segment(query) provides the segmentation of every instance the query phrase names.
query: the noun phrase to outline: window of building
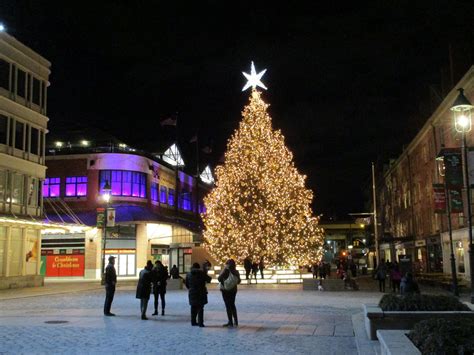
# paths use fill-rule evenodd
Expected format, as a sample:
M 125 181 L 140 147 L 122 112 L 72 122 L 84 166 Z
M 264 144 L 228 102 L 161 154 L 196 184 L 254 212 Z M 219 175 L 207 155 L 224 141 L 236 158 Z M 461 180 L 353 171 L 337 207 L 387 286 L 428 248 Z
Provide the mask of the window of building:
M 144 173 L 128 171 L 114 170 L 101 170 L 100 173 L 99 185 L 100 193 L 102 193 L 103 187 L 107 181 L 110 183 L 112 191 L 112 195 L 117 196 L 128 196 L 146 198 L 146 176 Z
M 16 121 L 15 124 L 15 148 L 23 150 L 24 148 L 23 139 L 25 127 L 24 123 Z
M 39 138 L 39 130 L 33 127 L 31 127 L 31 135 L 30 152 L 33 154 L 38 155 L 39 150 L 38 146 Z
M 168 189 L 168 203 L 170 206 L 174 206 L 175 204 L 174 197 L 175 199 L 175 190 L 173 189 Z
M 154 182 L 152 182 L 151 185 L 151 200 L 157 202 L 158 200 L 158 185 Z
M 5 276 L 4 265 L 5 256 L 7 255 L 6 250 L 5 251 L 7 237 L 6 232 L 7 234 L 7 228 L 5 227 L 0 227 L 0 276 Z
M 0 115 L 0 144 L 6 144 L 7 142 L 7 135 L 8 121 L 8 117 L 3 115 Z
M 42 86 L 41 84 L 42 90 L 41 107 L 44 108 L 46 107 L 46 97 L 47 87 L 45 82 L 42 82 Z
M 44 180 L 42 192 L 44 197 L 59 197 L 60 195 L 60 178 L 47 178 Z
M 43 156 L 44 148 L 44 144 L 45 136 L 43 131 L 41 131 L 39 132 L 40 146 L 39 155 Z
M 28 205 L 31 206 L 35 207 L 38 206 L 38 186 L 39 182 L 38 179 L 34 178 L 31 178 L 30 181 L 28 195 Z
M 11 228 L 11 232 L 9 249 L 8 253 L 9 257 L 9 276 L 17 276 L 21 275 L 22 257 L 22 240 L 23 242 L 22 233 L 22 229 L 18 228 Z
M 76 177 L 66 177 L 66 196 L 70 197 L 77 196 L 86 196 L 87 194 L 87 182 L 88 180 L 86 176 L 80 176 Z
M 165 186 L 160 186 L 160 203 L 165 204 L 167 203 L 167 187 Z
M 9 90 L 9 83 L 10 67 L 10 63 L 2 59 L 0 59 L 0 87 L 4 88 L 5 90 Z
M 20 69 L 18 69 L 17 74 L 17 95 L 23 98 L 27 97 L 26 96 L 26 73 Z
M 191 193 L 189 192 L 183 192 L 180 194 L 179 207 L 179 208 L 184 210 L 189 211 L 192 209 L 191 198 Z
M 23 202 L 24 190 L 24 175 L 13 173 L 12 176 L 13 180 L 12 191 L 12 203 L 21 205 L 25 203 Z
M 37 105 L 40 105 L 40 99 L 41 95 L 40 90 L 40 86 L 41 82 L 37 78 L 33 77 L 32 88 L 33 92 L 32 93 L 32 102 Z
M 205 206 L 203 202 L 200 202 L 199 205 L 199 213 L 206 213 L 206 211 L 207 211 Z

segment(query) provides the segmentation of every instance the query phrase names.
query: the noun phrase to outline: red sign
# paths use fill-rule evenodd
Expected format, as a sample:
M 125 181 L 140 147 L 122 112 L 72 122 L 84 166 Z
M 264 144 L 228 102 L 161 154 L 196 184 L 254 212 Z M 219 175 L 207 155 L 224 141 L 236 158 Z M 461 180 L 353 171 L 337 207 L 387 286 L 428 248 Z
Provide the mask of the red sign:
M 443 184 L 433 184 L 434 200 L 434 205 L 435 213 L 446 213 L 446 196 L 444 186 Z
M 80 276 L 84 276 L 84 255 L 66 255 L 68 254 L 59 255 L 46 255 L 46 277 L 63 277 Z

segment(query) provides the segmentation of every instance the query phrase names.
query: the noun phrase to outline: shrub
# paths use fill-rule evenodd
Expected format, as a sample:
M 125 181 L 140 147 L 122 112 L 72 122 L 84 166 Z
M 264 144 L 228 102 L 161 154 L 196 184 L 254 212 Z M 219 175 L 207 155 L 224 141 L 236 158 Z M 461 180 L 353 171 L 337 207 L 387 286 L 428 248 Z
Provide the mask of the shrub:
M 379 303 L 379 307 L 384 311 L 470 311 L 469 307 L 468 307 L 453 296 L 437 295 L 420 295 L 418 294 L 401 296 L 392 294 L 388 294 L 383 296 Z
M 423 354 L 432 354 L 436 355 L 453 354 L 472 354 L 474 351 L 474 337 L 471 335 L 474 334 L 474 321 L 469 319 L 458 319 L 454 320 L 436 319 L 432 319 L 422 321 L 416 324 L 414 328 L 408 335 L 410 339 L 418 348 Z

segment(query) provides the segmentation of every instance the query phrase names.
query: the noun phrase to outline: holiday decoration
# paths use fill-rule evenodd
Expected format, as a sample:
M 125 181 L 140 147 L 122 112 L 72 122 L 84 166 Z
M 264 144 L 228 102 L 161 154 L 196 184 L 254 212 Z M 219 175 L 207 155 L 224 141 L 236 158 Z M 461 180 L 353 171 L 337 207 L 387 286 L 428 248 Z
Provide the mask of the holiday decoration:
M 261 93 L 256 90 L 257 83 L 253 81 L 250 102 L 244 109 L 242 122 L 229 141 L 224 164 L 215 168 L 216 182 L 215 187 L 205 199 L 206 212 L 203 217 L 205 227 L 204 236 L 206 245 L 211 254 L 221 262 L 231 257 L 241 262 L 248 255 L 255 261 L 263 257 L 266 265 L 285 266 L 307 265 L 320 260 L 322 255 L 323 231 L 318 226 L 318 218 L 312 216 L 310 205 L 313 196 L 311 191 L 305 188 L 305 176 L 299 174 L 293 163 L 292 153 L 286 148 L 281 131 L 272 129 L 271 118 L 267 111 L 268 105 L 261 99 Z M 252 74 L 256 73 L 252 62 Z M 261 74 L 257 79 L 260 84 Z

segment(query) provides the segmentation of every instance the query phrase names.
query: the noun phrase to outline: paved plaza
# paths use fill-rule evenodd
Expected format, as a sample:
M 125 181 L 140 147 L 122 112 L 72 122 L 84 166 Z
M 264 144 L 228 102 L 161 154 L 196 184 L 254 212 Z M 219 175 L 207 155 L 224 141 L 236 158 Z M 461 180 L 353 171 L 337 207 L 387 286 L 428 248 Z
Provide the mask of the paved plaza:
M 118 287 L 112 309 L 118 317 L 103 317 L 102 312 L 104 293 L 97 285 L 74 289 L 70 293 L 38 295 L 29 291 L 17 291 L 24 298 L 8 299 L 9 293 L 0 302 L 0 353 L 10 354 L 27 353 L 144 353 L 148 352 L 167 353 L 215 354 L 240 353 L 354 354 L 358 353 L 356 341 L 357 333 L 353 321 L 360 315 L 362 303 L 373 303 L 378 301 L 380 294 L 372 292 L 331 292 L 301 291 L 301 285 L 275 286 L 241 286 L 237 298 L 240 327 L 232 329 L 223 328 L 222 324 L 226 322 L 225 308 L 220 293 L 213 284 L 209 288 L 209 302 L 205 310 L 205 328 L 191 327 L 186 290 L 171 291 L 167 293 L 166 316 L 152 317 L 151 300 L 148 313 L 150 320 L 142 321 L 139 316 L 139 300 L 135 299 L 135 289 L 129 286 Z M 55 321 L 65 322 L 55 325 Z

